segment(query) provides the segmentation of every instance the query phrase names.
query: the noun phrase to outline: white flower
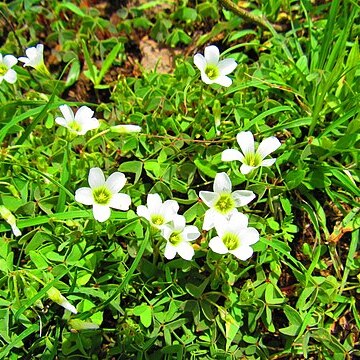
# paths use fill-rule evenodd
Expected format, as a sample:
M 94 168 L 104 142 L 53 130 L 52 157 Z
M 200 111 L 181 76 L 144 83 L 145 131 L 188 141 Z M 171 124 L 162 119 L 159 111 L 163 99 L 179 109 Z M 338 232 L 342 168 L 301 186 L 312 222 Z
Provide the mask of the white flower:
M 183 215 L 176 215 L 170 223 L 161 228 L 161 234 L 167 241 L 164 254 L 165 257 L 170 260 L 174 258 L 177 253 L 185 260 L 191 260 L 194 255 L 194 249 L 189 242 L 197 239 L 201 235 L 197 227 L 193 225 L 186 226 L 186 221 Z
M 12 55 L 6 55 L 3 57 L 1 53 L 0 56 L 0 84 L 1 84 L 3 80 L 4 80 L 11 84 L 15 83 L 17 79 L 17 73 L 10 67 L 12 67 L 19 61 Z
M 215 178 L 213 188 L 215 192 L 204 191 L 200 191 L 199 195 L 203 202 L 211 209 L 206 210 L 203 226 L 203 230 L 209 230 L 214 227 L 216 218 L 227 218 L 232 214 L 237 211 L 237 207 L 243 206 L 249 203 L 255 198 L 255 194 L 251 191 L 245 190 L 237 190 L 231 193 L 232 187 L 231 181 L 226 173 L 218 173 Z
M 95 129 L 99 127 L 100 125 L 99 121 L 93 116 L 94 112 L 89 107 L 85 106 L 80 107 L 76 112 L 75 117 L 71 108 L 67 105 L 61 105 L 59 108 L 63 115 L 63 117 L 57 117 L 55 120 L 56 123 L 67 128 L 72 132 L 78 135 L 84 135 L 87 131 Z
M 209 246 L 215 253 L 222 254 L 230 253 L 234 255 L 239 259 L 244 261 L 251 257 L 253 253 L 253 249 L 249 246 L 255 243 L 259 240 L 259 234 L 256 229 L 248 226 L 248 220 L 247 216 L 239 212 L 232 214 L 229 220 L 222 218 L 217 219 L 215 226 L 218 235 L 210 240 Z
M 24 63 L 23 67 L 29 66 L 34 68 L 37 69 L 42 69 L 42 67 L 45 67 L 43 57 L 44 46 L 43 44 L 39 44 L 35 47 L 31 47 L 27 49 L 26 50 L 26 57 L 20 57 L 19 60 L 20 61 Z
M 75 195 L 75 199 L 76 201 L 85 205 L 93 205 L 93 210 L 94 218 L 100 222 L 106 221 L 110 217 L 111 211 L 109 207 L 124 211 L 128 210 L 131 203 L 131 199 L 129 195 L 118 192 L 125 186 L 126 178 L 124 174 L 120 172 L 115 172 L 110 175 L 106 181 L 103 173 L 100 168 L 91 168 L 89 174 L 88 181 L 91 188 L 85 187 L 76 190 Z
M 148 194 L 147 199 L 147 206 L 141 205 L 137 207 L 137 215 L 146 218 L 155 228 L 160 229 L 166 224 L 173 220 L 174 216 L 176 216 L 179 209 L 178 203 L 174 200 L 167 200 L 163 203 L 161 199 L 159 194 Z
M 201 80 L 207 84 L 215 83 L 227 87 L 231 85 L 232 81 L 227 75 L 229 74 L 236 68 L 237 64 L 235 60 L 231 58 L 229 58 L 219 61 L 220 54 L 219 50 L 216 46 L 212 45 L 205 48 L 204 52 L 204 56 L 200 54 L 196 54 L 194 57 L 194 63 L 201 73 Z
M 75 314 L 77 314 L 77 311 L 75 307 L 71 304 L 69 302 L 60 292 L 59 290 L 54 287 L 51 287 L 47 292 L 48 297 L 54 302 L 63 307 L 71 312 Z
M 138 133 L 142 130 L 140 126 L 136 125 L 118 125 L 114 126 L 111 126 L 109 131 L 122 134 L 131 133 Z
M 281 145 L 280 141 L 275 137 L 270 137 L 263 140 L 260 144 L 256 152 L 255 151 L 255 147 L 253 134 L 249 131 L 241 132 L 237 135 L 237 141 L 243 153 L 235 149 L 228 149 L 222 152 L 222 161 L 226 161 L 239 160 L 242 164 L 240 170 L 242 174 L 248 174 L 253 170 L 261 166 L 265 166 L 267 167 L 272 165 L 275 163 L 276 159 L 271 158 L 271 159 L 264 160 L 265 157 L 279 148 Z
M 6 206 L 0 205 L 0 215 L 11 227 L 14 236 L 21 236 L 22 233 L 21 232 L 17 226 L 16 224 L 16 220 L 15 216 L 5 207 Z

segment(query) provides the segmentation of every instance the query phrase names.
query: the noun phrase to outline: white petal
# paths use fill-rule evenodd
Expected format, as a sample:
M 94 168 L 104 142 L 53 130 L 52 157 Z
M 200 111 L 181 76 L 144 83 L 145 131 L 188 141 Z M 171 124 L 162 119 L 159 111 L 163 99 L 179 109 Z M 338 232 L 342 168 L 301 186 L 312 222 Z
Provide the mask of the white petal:
M 12 226 L 11 224 L 12 231 L 14 235 L 14 236 L 18 237 L 16 236 L 21 236 L 22 233 L 21 232 L 19 228 L 14 224 Z
M 230 161 L 237 160 L 242 161 L 244 157 L 242 153 L 239 151 L 235 149 L 227 149 L 222 152 L 221 159 L 223 161 Z
M 101 205 L 94 203 L 93 206 L 93 213 L 94 217 L 97 221 L 102 222 L 106 221 L 110 217 L 111 213 L 110 207 L 105 205 Z
M 124 174 L 120 172 L 113 172 L 108 178 L 105 183 L 106 187 L 114 194 L 114 193 L 118 193 L 124 186 L 127 180 Z
M 143 205 L 140 205 L 138 206 L 136 211 L 138 216 L 143 217 L 146 219 L 150 221 L 150 213 L 147 207 Z
M 160 195 L 156 193 L 152 194 L 148 194 L 147 197 L 147 206 L 149 210 L 150 214 L 157 214 L 159 213 L 163 203 L 162 202 Z
M 231 193 L 232 186 L 231 181 L 229 177 L 226 173 L 222 172 L 223 173 L 217 173 L 217 174 L 214 181 L 214 192 L 217 193 Z
M 18 60 L 24 63 L 23 67 L 27 66 L 27 64 L 31 61 L 26 57 L 19 57 Z
M 68 122 L 65 118 L 61 117 L 57 117 L 56 119 L 55 117 L 55 123 L 57 123 L 59 125 L 66 127 L 68 126 Z
M 218 235 L 219 235 L 221 238 L 226 231 L 227 233 L 227 227 L 228 229 L 229 222 L 225 216 L 217 216 L 214 220 L 214 226 Z M 236 211 L 237 213 L 237 210 Z
M 205 73 L 203 70 L 201 73 L 201 78 L 204 83 L 208 84 L 212 84 L 216 81 L 209 79 L 209 78 Z
M 184 216 L 180 215 L 174 215 L 174 216 L 171 223 L 174 231 L 181 231 L 185 228 L 186 222 L 186 220 Z
M 164 253 L 165 258 L 167 258 L 169 260 L 173 259 L 175 256 L 177 252 L 175 247 L 171 244 L 168 242 L 166 245 Z
M 228 232 L 236 234 L 239 234 L 243 232 L 243 230 L 247 230 L 248 221 L 248 217 L 245 214 L 238 212 L 232 214 L 226 226 L 226 230 L 224 230 L 224 232 Z
M 209 246 L 211 249 L 213 251 L 219 254 L 224 254 L 228 253 L 228 249 L 227 248 L 222 241 L 219 236 L 212 238 L 209 242 Z
M 115 193 L 117 194 L 113 194 L 109 204 L 110 207 L 113 208 L 124 211 L 128 211 L 131 204 L 131 198 L 129 195 L 121 193 Z
M 215 79 L 214 78 L 214 82 L 220 85 L 225 87 L 229 87 L 232 83 L 232 79 L 226 76 L 223 76 L 221 75 Z
M 234 250 L 230 251 L 228 251 L 239 259 L 243 261 L 247 260 L 248 259 L 252 256 L 253 252 L 253 249 L 249 246 L 240 246 L 240 247 Z
M 194 250 L 192 246 L 187 242 L 181 242 L 176 248 L 176 250 L 180 256 L 184 259 L 189 261 L 190 260 L 193 258 L 194 254 Z
M 220 55 L 219 50 L 215 45 L 211 45 L 211 46 L 206 47 L 204 51 L 204 55 L 205 59 L 208 64 L 214 64 L 214 65 L 218 64 Z
M 70 311 L 71 312 L 75 314 L 77 314 L 77 311 L 75 307 L 71 304 L 69 302 L 63 295 L 61 295 L 60 302 L 58 304 L 65 308 L 65 309 Z
M 245 175 L 249 173 L 255 169 L 256 169 L 256 167 L 250 166 L 246 164 L 242 164 L 240 168 L 240 172 Z
M 281 146 L 281 142 L 275 137 L 271 137 L 264 139 L 259 146 L 257 150 L 257 152 L 261 157 L 263 159 L 268 155 L 276 150 Z
M 17 78 L 17 74 L 13 69 L 9 69 L 5 75 L 4 74 L 4 78 L 8 83 L 13 84 L 16 82 Z
M 205 214 L 203 225 L 202 229 L 207 231 L 211 229 L 215 226 L 215 219 L 220 216 L 216 211 L 212 209 L 208 209 Z
M 26 56 L 31 60 L 36 58 L 38 53 L 37 48 L 33 47 L 29 47 L 31 48 L 26 49 L 25 54 L 26 52 Z
M 272 158 L 264 160 L 261 162 L 261 166 L 268 167 L 273 165 L 276 161 L 276 159 Z
M 194 57 L 194 63 L 197 68 L 201 71 L 204 71 L 206 67 L 207 63 L 203 55 L 199 54 L 196 54 Z
M 218 199 L 220 195 L 219 194 L 215 192 L 205 191 L 200 191 L 199 194 L 200 199 L 209 207 L 212 207 L 213 205 Z
M 167 240 L 169 240 L 171 235 L 173 232 L 173 228 L 168 225 L 163 225 L 165 226 L 161 227 L 161 235 Z
M 62 105 L 60 106 L 59 107 L 60 111 L 62 112 L 63 116 L 67 122 L 70 122 L 74 121 L 74 115 L 72 109 L 67 105 Z
M 197 227 L 193 225 L 188 225 L 190 226 L 185 226 L 185 227 L 182 234 L 184 239 L 184 241 L 193 241 L 197 239 L 200 235 L 200 233 Z
M 93 117 L 94 111 L 89 108 L 90 107 L 85 106 L 81 106 L 77 111 L 75 115 L 75 120 L 79 121 L 83 120 L 87 121 L 89 119 Z
M 77 189 L 75 193 L 75 201 L 85 205 L 93 205 L 94 201 L 91 189 L 87 187 L 83 187 L 78 189 Z
M 103 186 L 105 183 L 105 178 L 103 172 L 100 168 L 96 167 L 95 168 L 91 168 L 89 172 L 88 181 L 91 188 L 95 188 L 101 186 Z
M 246 228 L 242 230 L 238 233 L 241 243 L 241 245 L 251 245 L 259 241 L 259 233 L 255 228 L 249 227 L 251 228 Z
M 179 205 L 177 201 L 173 200 L 166 200 L 161 206 L 161 214 L 163 214 L 166 219 L 170 217 L 172 217 L 177 213 L 179 209 Z
M 237 135 L 237 141 L 244 155 L 245 157 L 246 155 L 246 154 L 250 153 L 254 154 L 255 152 L 254 139 L 253 134 L 249 131 L 244 131 L 246 132 L 241 132 L 238 134 Z
M 235 206 L 238 207 L 246 205 L 252 201 L 255 197 L 255 195 L 252 191 L 244 190 L 237 190 L 232 193 L 232 196 L 235 201 Z
M 7 55 L 5 56 L 4 56 L 3 60 L 3 64 L 9 68 L 10 68 L 16 64 L 17 64 L 18 61 L 15 56 L 11 55 Z
M 227 58 L 219 62 L 218 67 L 221 76 L 230 74 L 237 66 L 237 64 L 235 60 L 231 58 Z
M 78 121 L 80 125 L 81 129 L 82 130 L 78 133 L 81 135 L 85 135 L 87 131 L 93 130 L 98 128 L 100 126 L 100 122 L 95 118 L 88 118 L 90 119 L 86 119 L 86 121 L 82 120 Z

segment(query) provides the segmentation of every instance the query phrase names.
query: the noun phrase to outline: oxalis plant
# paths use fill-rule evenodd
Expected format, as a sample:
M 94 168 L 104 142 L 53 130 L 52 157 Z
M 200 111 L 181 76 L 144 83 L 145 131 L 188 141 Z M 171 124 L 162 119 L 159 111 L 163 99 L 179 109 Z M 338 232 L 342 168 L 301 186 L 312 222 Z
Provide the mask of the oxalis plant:
M 29 3 L 25 14 L 18 3 L 0 6 L 2 21 L 9 31 L 0 50 L 0 159 L 0 359 L 319 359 L 356 359 L 359 354 L 359 180 L 358 161 L 359 139 L 359 51 L 355 25 L 359 10 L 355 3 L 334 1 L 319 8 L 306 2 L 285 5 L 271 1 L 260 8 L 270 19 L 257 17 L 253 1 L 249 3 L 251 14 L 226 0 L 222 9 L 217 2 L 173 3 L 171 15 L 160 9 L 154 19 L 148 11 L 161 2 L 139 5 L 118 11 L 119 22 L 116 26 L 96 9 L 79 6 L 73 2 L 54 3 L 51 11 Z M 162 74 L 157 67 L 148 72 L 139 64 L 133 74 L 122 74 L 133 60 L 126 59 L 126 38 L 111 35 L 118 32 L 130 37 L 134 29 L 148 30 L 153 38 L 170 46 L 189 45 L 193 39 L 187 34 L 206 21 L 214 25 L 187 54 L 177 55 L 172 72 Z M 34 24 L 39 14 L 53 23 L 44 43 L 34 39 L 29 42 L 21 30 L 21 24 Z M 256 31 L 241 23 L 252 19 L 265 30 Z M 288 14 L 285 25 L 271 24 L 281 15 Z

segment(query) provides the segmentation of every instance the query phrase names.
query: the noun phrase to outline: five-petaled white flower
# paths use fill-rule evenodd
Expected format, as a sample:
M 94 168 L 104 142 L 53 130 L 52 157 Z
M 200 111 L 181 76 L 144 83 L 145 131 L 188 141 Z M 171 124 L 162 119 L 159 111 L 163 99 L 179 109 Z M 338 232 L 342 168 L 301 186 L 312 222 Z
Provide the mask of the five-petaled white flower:
M 4 80 L 11 84 L 15 83 L 17 79 L 17 73 L 12 69 L 11 68 L 19 61 L 12 55 L 6 55 L 3 57 L 1 53 L 0 56 L 0 84 L 1 84 L 3 80 Z
M 82 106 L 76 111 L 75 117 L 71 108 L 67 105 L 61 105 L 59 108 L 63 115 L 63 117 L 57 117 L 55 120 L 56 123 L 67 128 L 72 132 L 78 135 L 84 135 L 87 131 L 95 129 L 99 127 L 100 125 L 99 121 L 93 116 L 95 112 L 86 106 Z
M 227 75 L 229 74 L 236 68 L 237 64 L 235 60 L 231 58 L 229 58 L 219 61 L 220 54 L 219 50 L 216 46 L 212 45 L 205 48 L 204 52 L 204 56 L 200 54 L 196 54 L 194 57 L 194 63 L 201 73 L 201 80 L 207 84 L 215 83 L 227 87 L 231 85 L 232 81 Z
M 197 227 L 193 225 L 186 225 L 186 221 L 184 216 L 180 215 L 175 215 L 173 219 L 170 223 L 165 225 L 161 230 L 161 234 L 167 241 L 164 254 L 165 258 L 170 260 L 174 258 L 177 253 L 185 260 L 191 260 L 194 255 L 194 249 L 189 242 L 197 239 L 201 235 Z
M 231 181 L 227 174 L 223 172 L 216 175 L 213 186 L 214 192 L 204 191 L 200 191 L 199 195 L 203 202 L 210 208 L 206 211 L 203 224 L 203 230 L 209 230 L 215 226 L 215 220 L 218 218 L 227 218 L 232 214 L 237 211 L 237 207 L 243 206 L 249 203 L 255 198 L 255 194 L 251 191 L 247 190 L 237 190 L 231 193 L 232 187 Z
M 265 160 L 263 159 L 268 155 L 278 149 L 281 145 L 280 141 L 275 137 L 270 137 L 263 140 L 258 147 L 257 151 L 255 153 L 255 147 L 253 134 L 249 131 L 241 132 L 237 135 L 237 141 L 242 151 L 234 149 L 228 149 L 222 152 L 222 161 L 226 161 L 239 160 L 242 164 L 240 170 L 242 174 L 248 174 L 253 170 L 261 166 L 270 166 L 274 164 L 276 160 L 272 158 Z
M 54 287 L 51 287 L 47 292 L 47 294 L 51 300 L 64 308 L 75 314 L 77 314 L 77 311 L 75 307 L 61 294 L 59 290 Z
M 25 54 L 26 52 L 26 57 L 20 57 L 19 60 L 20 61 L 24 63 L 23 67 L 29 66 L 41 71 L 44 71 L 45 68 L 47 73 L 48 71 L 45 66 L 43 56 L 44 46 L 43 44 L 39 44 L 35 47 L 31 47 L 27 49 L 26 48 Z
M 231 253 L 241 260 L 246 260 L 252 256 L 253 252 L 251 245 L 255 243 L 259 240 L 259 234 L 256 229 L 248 226 L 248 220 L 247 216 L 239 212 L 233 213 L 229 219 L 219 218 L 216 220 L 215 227 L 218 235 L 210 240 L 209 246 L 215 253 L 222 254 Z
M 110 175 L 106 181 L 103 172 L 100 168 L 91 168 L 89 173 L 88 180 L 90 187 L 83 187 L 75 191 L 75 199 L 76 201 L 85 205 L 93 205 L 93 210 L 94 218 L 100 222 L 106 221 L 110 216 L 111 212 L 110 207 L 120 210 L 127 211 L 131 203 L 131 199 L 129 195 L 118 192 L 125 186 L 126 178 L 124 174 L 120 172 L 115 172 Z
M 173 200 L 167 200 L 163 203 L 161 199 L 159 194 L 155 193 L 156 194 L 148 194 L 147 199 L 147 206 L 143 205 L 139 205 L 137 208 L 137 215 L 146 218 L 154 228 L 160 229 L 166 224 L 173 220 L 174 216 L 178 216 L 177 215 L 179 208 L 177 201 Z

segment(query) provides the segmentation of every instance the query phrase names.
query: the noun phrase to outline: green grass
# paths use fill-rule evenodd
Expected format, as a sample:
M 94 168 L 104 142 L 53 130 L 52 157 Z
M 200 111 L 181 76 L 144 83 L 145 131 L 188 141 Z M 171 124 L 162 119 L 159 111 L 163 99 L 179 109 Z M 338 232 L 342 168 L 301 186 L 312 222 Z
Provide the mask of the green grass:
M 0 53 L 23 57 L 26 49 L 40 43 L 45 45 L 44 59 L 51 76 L 19 63 L 13 67 L 17 74 L 16 84 L 0 82 L 0 203 L 14 215 L 22 236 L 15 237 L 5 215 L 0 220 L 0 359 L 265 359 L 354 359 L 360 356 L 359 335 L 360 264 L 359 253 L 360 204 L 359 135 L 360 124 L 359 7 L 355 1 L 250 1 L 243 5 L 256 16 L 265 15 L 272 24 L 283 24 L 284 32 L 270 25 L 262 29 L 212 1 L 146 2 L 141 5 L 88 7 L 82 2 L 34 1 L 11 1 L 0 5 Z M 258 230 L 261 239 L 252 246 L 254 254 L 244 262 L 231 254 L 219 255 L 209 248 L 209 240 L 216 236 L 216 230 L 201 231 L 207 206 L 199 199 L 199 191 L 212 191 L 215 175 L 222 172 L 228 173 L 234 190 L 252 190 L 257 198 L 238 210 L 249 216 L 249 226 Z M 148 193 L 158 193 L 163 200 L 176 199 L 188 224 L 197 226 L 202 235 L 191 243 L 196 255 L 190 262 L 177 255 L 171 261 L 164 256 L 166 240 L 143 218 L 137 217 L 137 206 L 146 204 Z M 132 197 L 129 211 L 111 210 L 111 217 L 106 222 L 95 221 L 91 207 L 75 201 L 75 190 L 88 186 L 89 169 L 101 167 L 106 177 L 119 170 L 128 180 L 121 192 Z M 239 149 L 235 136 L 242 131 L 252 131 L 256 143 L 275 135 L 283 145 L 271 155 L 277 162 L 270 167 L 262 167 L 247 175 L 241 174 L 239 161 L 223 162 L 220 154 L 226 149 Z M 230 75 L 234 83 L 228 88 L 203 83 L 192 57 L 213 43 L 219 47 L 225 58 L 234 58 L 239 65 Z M 78 137 L 54 122 L 64 103 L 76 110 L 85 105 L 94 110 L 101 127 Z M 139 64 L 145 34 L 161 47 L 175 50 L 173 69 L 166 74 Z M 75 315 L 48 298 L 47 290 L 55 286 L 78 311 Z M 141 133 L 119 133 L 114 126 L 122 124 L 140 125 Z M 93 324 L 98 329 L 80 329 L 78 320 Z

